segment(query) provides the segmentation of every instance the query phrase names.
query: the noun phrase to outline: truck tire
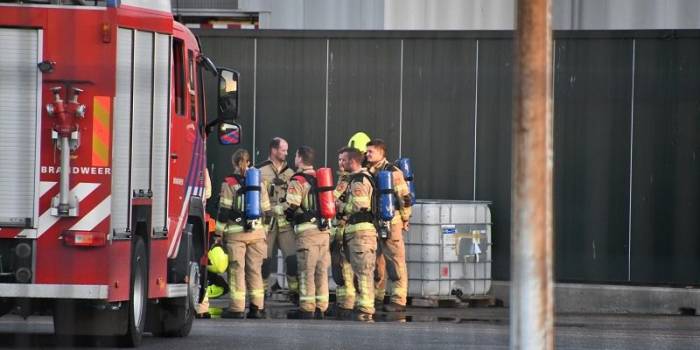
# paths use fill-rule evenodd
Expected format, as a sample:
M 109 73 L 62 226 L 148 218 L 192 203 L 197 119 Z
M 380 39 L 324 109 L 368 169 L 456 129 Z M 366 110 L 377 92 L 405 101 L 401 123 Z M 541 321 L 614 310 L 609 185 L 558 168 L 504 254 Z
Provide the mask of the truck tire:
M 136 347 L 140 345 L 142 338 L 145 325 L 146 315 L 146 305 L 148 294 L 148 264 L 146 250 L 142 237 L 136 236 L 134 240 L 131 265 L 131 275 L 130 298 L 126 305 L 126 309 L 121 311 L 128 313 L 127 321 L 127 329 L 126 333 L 117 337 L 117 345 L 124 347 Z
M 164 300 L 160 303 L 158 312 L 160 313 L 160 324 L 153 331 L 153 335 L 161 337 L 185 337 L 190 333 L 196 312 L 195 308 L 197 303 L 199 303 L 201 286 L 202 281 L 201 274 L 201 269 L 197 257 L 197 250 L 193 248 L 192 235 L 188 234 L 187 242 L 183 242 L 185 250 L 188 256 L 187 270 L 186 274 L 187 278 L 187 296 L 168 300 Z
M 0 300 L 0 317 L 10 312 L 13 308 L 14 304 L 8 299 L 3 298 L 1 299 Z
M 54 330 L 59 344 L 70 345 L 103 341 L 108 344 L 115 344 L 122 347 L 135 347 L 140 344 L 145 327 L 146 305 L 148 293 L 148 264 L 146 248 L 143 239 L 137 236 L 133 239 L 131 263 L 129 300 L 122 303 L 122 307 L 117 310 L 100 309 L 87 302 L 76 300 L 61 299 L 55 300 L 53 307 Z

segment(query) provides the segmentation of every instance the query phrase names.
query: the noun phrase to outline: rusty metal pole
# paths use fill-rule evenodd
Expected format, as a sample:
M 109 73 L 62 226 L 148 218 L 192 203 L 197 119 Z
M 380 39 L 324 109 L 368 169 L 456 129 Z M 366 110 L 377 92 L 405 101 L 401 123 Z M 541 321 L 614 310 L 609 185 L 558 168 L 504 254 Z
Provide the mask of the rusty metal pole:
M 552 255 L 552 153 L 552 71 L 551 53 L 552 41 L 550 0 L 517 0 L 517 32 L 516 37 L 513 136 L 512 211 L 511 253 L 512 257 L 512 267 L 510 349 L 554 349 Z

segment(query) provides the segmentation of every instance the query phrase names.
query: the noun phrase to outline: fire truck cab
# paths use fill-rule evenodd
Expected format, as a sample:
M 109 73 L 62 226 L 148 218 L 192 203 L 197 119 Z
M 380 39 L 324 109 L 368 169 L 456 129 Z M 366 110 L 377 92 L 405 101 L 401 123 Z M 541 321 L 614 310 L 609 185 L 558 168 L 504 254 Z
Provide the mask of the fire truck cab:
M 45 1 L 0 1 L 0 198 L 0 314 L 12 312 L 25 316 L 45 312 L 53 314 L 56 334 L 113 336 L 123 345 L 138 346 L 145 331 L 161 336 L 187 336 L 192 325 L 195 304 L 200 301 L 205 286 L 208 242 L 205 214 L 205 142 L 211 128 L 217 128 L 221 143 L 236 144 L 240 139 L 240 127 L 235 123 L 238 113 L 238 74 L 232 70 L 216 67 L 201 52 L 197 39 L 187 28 L 173 20 L 168 0 L 115 0 L 103 1 L 49 0 Z M 218 116 L 208 121 L 206 117 L 204 80 L 218 78 Z

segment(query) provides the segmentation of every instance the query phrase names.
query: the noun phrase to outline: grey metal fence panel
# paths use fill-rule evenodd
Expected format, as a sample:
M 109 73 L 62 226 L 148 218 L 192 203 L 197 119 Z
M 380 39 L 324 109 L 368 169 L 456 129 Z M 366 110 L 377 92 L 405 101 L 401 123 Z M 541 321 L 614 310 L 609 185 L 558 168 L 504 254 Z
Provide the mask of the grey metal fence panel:
M 347 143 L 352 134 L 358 131 L 365 131 L 372 137 L 383 138 L 387 143 L 390 157 L 396 157 L 399 143 L 399 104 L 400 82 L 400 41 L 392 39 L 331 39 L 329 51 L 329 95 L 328 118 L 328 150 L 336 150 Z M 328 159 L 335 159 L 335 152 L 330 152 L 333 156 Z
M 636 51 L 635 100 L 631 233 L 632 231 L 631 278 L 633 282 L 648 283 L 669 282 L 695 286 L 699 283 L 698 270 L 700 263 L 700 221 L 699 209 L 700 201 L 700 99 L 700 47 L 698 38 L 682 38 L 677 40 L 637 39 Z
M 290 167 L 294 168 L 293 157 L 295 149 L 303 144 L 313 147 L 317 151 L 316 166 L 323 166 L 324 160 L 326 72 L 326 40 L 320 39 L 280 38 L 258 39 L 258 82 L 256 130 L 256 146 L 258 162 L 267 159 L 270 138 L 281 136 L 289 141 Z
M 499 259 L 493 259 L 492 266 L 493 276 L 498 279 L 509 279 L 510 260 L 502 257 L 510 257 L 510 214 L 511 192 L 511 164 L 512 144 L 511 140 L 512 120 L 513 56 L 513 42 L 508 39 L 479 40 L 478 109 L 476 147 L 477 151 L 476 166 L 476 188 L 475 199 L 492 201 L 491 208 L 493 226 L 492 235 L 493 256 Z
M 632 79 L 632 41 L 621 39 L 558 39 L 556 43 L 556 69 L 555 76 L 554 161 L 555 177 L 554 181 L 555 231 L 559 233 L 556 239 L 556 277 L 561 280 L 627 281 L 630 126 Z
M 404 43 L 404 89 L 403 100 L 402 155 L 411 157 L 420 198 L 460 199 L 473 199 L 474 123 L 475 97 L 476 87 L 476 41 L 465 39 L 406 39 Z

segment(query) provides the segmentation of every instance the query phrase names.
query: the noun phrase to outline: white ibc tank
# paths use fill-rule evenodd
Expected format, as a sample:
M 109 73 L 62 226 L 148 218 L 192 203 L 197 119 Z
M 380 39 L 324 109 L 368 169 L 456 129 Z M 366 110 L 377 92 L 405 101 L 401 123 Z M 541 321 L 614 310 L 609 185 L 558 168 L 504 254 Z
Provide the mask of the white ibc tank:
M 406 250 L 409 280 L 409 296 L 418 297 L 474 296 L 488 294 L 491 288 L 491 216 L 489 206 L 490 202 L 478 201 L 442 201 L 420 200 L 414 205 L 410 229 L 406 237 Z

